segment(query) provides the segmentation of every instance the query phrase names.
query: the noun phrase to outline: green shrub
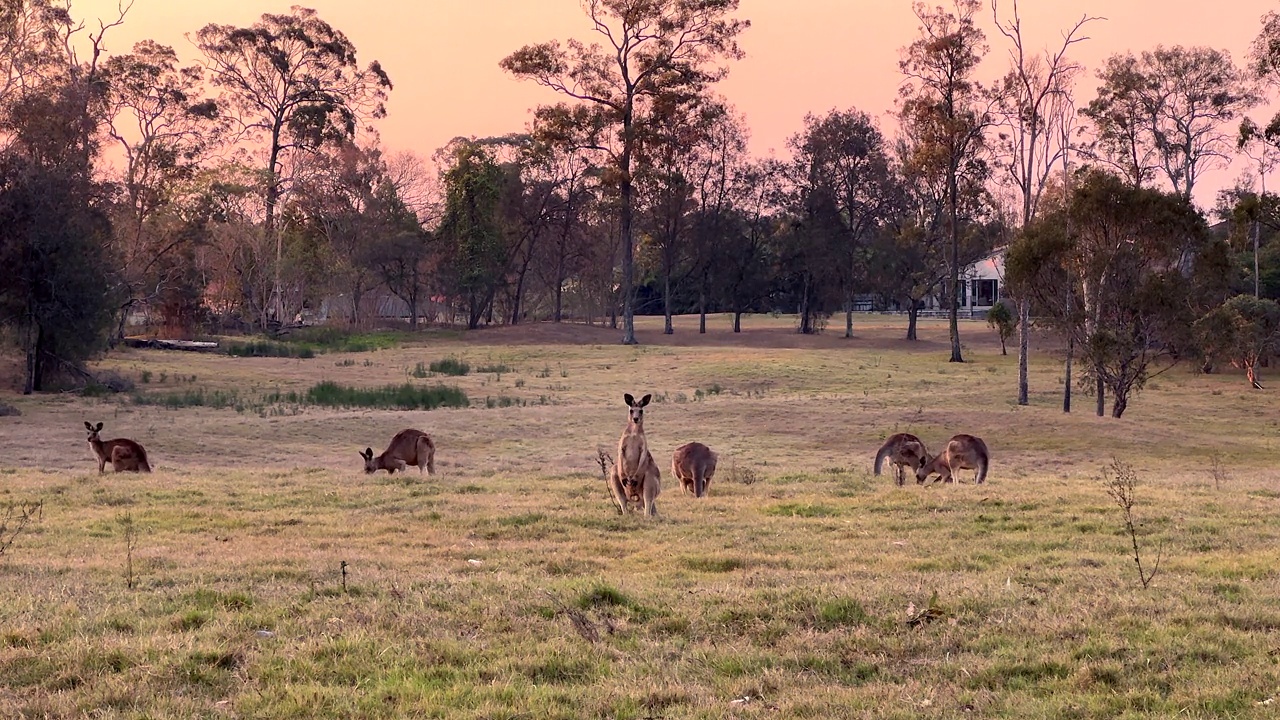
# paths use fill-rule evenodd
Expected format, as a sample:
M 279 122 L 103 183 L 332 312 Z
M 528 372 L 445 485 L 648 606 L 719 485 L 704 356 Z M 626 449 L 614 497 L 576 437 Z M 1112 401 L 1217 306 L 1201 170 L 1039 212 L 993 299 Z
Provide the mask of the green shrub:
M 470 368 L 469 364 L 458 359 L 452 357 L 430 362 L 429 368 L 431 372 L 453 376 L 462 376 L 466 375 L 470 372 Z

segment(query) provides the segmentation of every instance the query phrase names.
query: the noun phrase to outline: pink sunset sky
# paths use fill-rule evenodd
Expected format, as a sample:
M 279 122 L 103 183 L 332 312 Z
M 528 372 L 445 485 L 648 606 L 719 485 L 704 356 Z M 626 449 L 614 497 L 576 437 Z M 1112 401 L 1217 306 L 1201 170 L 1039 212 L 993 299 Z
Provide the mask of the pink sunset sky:
M 427 158 L 453 137 L 498 135 L 523 130 L 535 105 L 557 100 L 553 92 L 512 78 L 497 67 L 502 58 L 524 44 L 576 36 L 587 40 L 589 26 L 578 0 L 313 0 L 302 3 L 347 35 L 357 47 L 361 64 L 378 59 L 396 84 L 388 105 L 389 116 L 378 125 L 385 146 L 392 150 L 411 150 Z M 785 140 L 800 128 L 805 114 L 855 107 L 877 117 L 888 133 L 901 76 L 897 66 L 901 50 L 918 35 L 910 0 L 741 0 L 739 15 L 753 24 L 739 39 L 748 57 L 736 64 L 718 90 L 747 116 L 753 153 L 785 152 Z M 1086 26 L 1087 41 L 1074 47 L 1073 56 L 1087 68 L 1075 91 L 1077 105 L 1085 105 L 1095 94 L 1094 70 L 1112 53 L 1152 49 L 1158 44 L 1204 45 L 1226 50 L 1241 63 L 1266 11 L 1280 9 L 1278 0 L 1023 0 L 1020 4 L 1024 35 L 1030 48 L 1058 47 L 1062 32 L 1085 14 L 1105 17 Z M 137 41 L 148 38 L 174 46 L 185 61 L 195 61 L 199 54 L 185 37 L 209 22 L 248 26 L 264 12 L 284 13 L 294 3 L 257 0 L 135 0 L 124 25 L 108 32 L 108 51 L 123 54 Z M 992 79 L 1007 67 L 1007 41 L 994 30 L 989 4 L 980 17 L 990 48 L 981 72 Z M 1215 193 L 1246 169 L 1240 164 L 1206 175 L 1196 193 L 1200 206 L 1212 205 Z M 114 18 L 117 0 L 73 0 L 73 13 L 96 28 L 96 18 Z M 1013 1 L 1000 1 L 1001 17 L 1007 19 Z M 1252 113 L 1260 121 L 1270 116 L 1270 108 Z

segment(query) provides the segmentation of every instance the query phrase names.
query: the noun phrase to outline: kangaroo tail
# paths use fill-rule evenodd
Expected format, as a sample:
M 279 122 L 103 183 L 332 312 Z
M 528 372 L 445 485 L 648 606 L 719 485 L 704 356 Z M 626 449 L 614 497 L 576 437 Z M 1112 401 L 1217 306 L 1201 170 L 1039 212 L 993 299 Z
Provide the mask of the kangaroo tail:
M 137 445 L 137 450 L 139 457 L 139 468 L 143 471 L 148 472 L 152 472 L 152 470 L 145 450 L 141 445 Z
M 874 467 L 874 474 L 878 476 L 881 474 L 884 459 L 889 455 L 890 447 L 887 443 L 879 449 L 875 458 Z
M 980 460 L 980 466 L 976 478 L 976 483 L 980 484 L 985 482 L 985 479 L 987 474 L 989 462 L 989 457 L 984 453 Z
M 700 467 L 695 470 L 694 475 L 694 489 L 695 497 L 700 498 L 704 495 L 706 486 L 705 473 L 705 469 Z

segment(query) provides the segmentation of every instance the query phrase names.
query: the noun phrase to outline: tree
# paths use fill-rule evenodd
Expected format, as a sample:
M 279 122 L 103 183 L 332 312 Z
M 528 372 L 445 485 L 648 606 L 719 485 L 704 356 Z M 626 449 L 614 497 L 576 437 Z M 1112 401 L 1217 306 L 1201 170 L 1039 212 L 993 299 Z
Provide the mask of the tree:
M 475 142 L 457 142 L 452 154 L 452 165 L 443 173 L 446 196 L 445 214 L 434 236 L 441 255 L 440 267 L 447 278 L 446 282 L 451 291 L 465 297 L 468 309 L 468 329 L 476 329 L 491 305 L 507 268 L 508 250 L 501 211 L 505 173 L 486 150 Z
M 361 69 L 357 64 L 355 47 L 344 34 L 318 17 L 314 10 L 295 6 L 289 15 L 266 13 L 250 28 L 208 24 L 197 33 L 197 44 L 205 57 L 205 64 L 214 84 L 225 92 L 223 103 L 245 137 L 265 138 L 264 227 L 267 240 L 276 242 L 276 263 L 272 313 L 278 323 L 286 317 L 280 274 L 283 252 L 282 240 L 276 230 L 277 207 L 286 187 L 284 163 L 286 155 L 352 139 L 361 120 L 385 116 L 384 100 L 392 82 L 376 61 Z
M 1072 338 L 1085 355 L 1088 379 L 1097 380 L 1113 394 L 1112 417 L 1122 417 L 1134 391 L 1140 390 L 1148 379 L 1172 367 L 1180 353 L 1188 347 L 1196 278 L 1205 279 L 1194 269 L 1206 245 L 1204 220 L 1181 196 L 1133 186 L 1120 177 L 1091 169 L 1074 182 L 1064 204 L 1040 216 L 1010 248 L 1006 257 L 1006 277 L 1032 292 L 1048 323 Z M 1099 393 L 1098 415 L 1105 410 Z
M 201 97 L 202 70 L 198 67 L 179 67 L 174 49 L 147 40 L 136 44 L 132 53 L 109 58 L 103 65 L 103 77 L 108 87 L 108 134 L 124 154 L 122 182 L 124 199 L 115 229 L 115 254 L 120 261 L 114 276 L 122 302 L 117 311 L 116 339 L 122 338 L 126 318 L 132 306 L 167 294 L 174 299 L 171 284 L 195 280 L 190 270 L 167 256 L 196 236 L 178 229 L 183 223 L 179 206 L 183 184 L 189 181 L 220 135 L 217 103 Z
M 1007 355 L 1006 342 L 1018 329 L 1020 321 L 1009 308 L 1005 302 L 998 302 L 987 312 L 987 323 L 998 335 L 1001 342 L 1002 355 Z
M 782 223 L 777 212 L 783 201 L 786 168 L 779 161 L 770 159 L 749 162 L 734 174 L 732 188 L 733 198 L 729 211 L 718 231 L 723 233 L 717 261 L 716 279 L 720 297 L 734 316 L 732 332 L 741 333 L 741 315 L 754 309 L 768 292 L 777 236 Z
M 1280 304 L 1270 299 L 1261 299 L 1245 295 L 1237 295 L 1196 321 L 1194 329 L 1202 351 L 1211 363 L 1215 358 L 1227 358 L 1235 367 L 1244 369 L 1251 386 L 1256 389 L 1262 388 L 1257 376 L 1256 368 L 1261 359 L 1280 353 Z
M 653 107 L 669 107 L 678 102 L 694 102 L 708 86 L 723 78 L 728 68 L 716 64 L 723 58 L 740 59 L 743 54 L 734 40 L 750 23 L 730 17 L 738 8 L 738 0 L 583 0 L 594 31 L 607 41 L 608 47 L 571 40 L 563 48 L 558 41 L 525 46 L 501 61 L 502 68 L 520 78 L 529 79 L 581 104 L 562 115 L 594 140 L 590 146 L 608 155 L 619 195 L 619 228 L 622 250 L 624 344 L 635 344 L 634 317 L 633 161 Z
M 68 46 L 66 40 L 84 26 L 73 21 L 68 0 L 1 0 L 0 5 L 0 105 L 7 105 L 30 90 L 61 77 L 66 70 Z
M 1024 43 L 1017 1 L 1013 2 L 1012 18 L 1001 22 L 996 0 L 991 1 L 997 29 L 1009 43 L 1010 69 L 995 88 L 996 114 L 1001 130 L 998 135 L 995 150 L 1000 163 L 1020 195 L 1018 228 L 1025 228 L 1034 218 L 1043 191 L 1056 165 L 1065 161 L 1069 146 L 1068 126 L 1071 116 L 1070 90 L 1080 66 L 1066 57 L 1071 46 L 1088 38 L 1078 35 L 1083 26 L 1095 18 L 1084 16 L 1068 31 L 1064 32 L 1061 46 L 1054 52 L 1046 51 L 1043 57 L 1029 54 Z M 1018 314 L 1016 325 L 1019 333 L 1018 405 L 1029 404 L 1028 364 L 1029 360 L 1030 300 L 1022 293 L 1017 300 Z
M 1223 127 L 1258 101 L 1227 52 L 1204 47 L 1158 46 L 1154 51 L 1144 51 L 1138 59 L 1130 54 L 1112 56 L 1099 76 L 1103 83 L 1096 98 L 1082 112 L 1094 122 L 1103 157 L 1119 157 L 1128 177 L 1137 186 L 1154 170 L 1162 174 L 1174 192 L 1191 202 L 1196 182 L 1204 171 L 1228 162 L 1235 138 Z
M 81 364 L 104 345 L 110 318 L 107 272 L 109 261 L 103 250 L 109 245 L 111 226 L 106 209 L 106 189 L 93 180 L 90 158 L 97 146 L 80 146 L 84 87 L 61 85 L 26 91 L 4 114 L 0 129 L 16 140 L 0 155 L 0 267 L 5 268 L 5 281 L 0 284 L 0 323 L 12 327 L 26 359 L 24 394 L 49 389 L 58 375 L 66 371 L 85 376 Z
M 861 289 L 865 289 L 870 241 L 901 201 L 901 193 L 886 150 L 884 138 L 869 115 L 854 108 L 847 111 L 833 111 L 822 117 L 806 116 L 804 130 L 789 141 L 795 153 L 796 174 L 800 181 L 830 193 L 839 226 L 833 249 L 846 312 L 845 338 L 853 337 L 852 319 L 854 295 Z
M 981 158 L 991 117 L 982 100 L 983 90 L 972 77 L 986 51 L 985 37 L 973 19 L 979 7 L 979 0 L 954 0 L 954 13 L 939 7 L 931 9 L 922 3 L 915 3 L 914 10 L 920 22 L 920 37 L 905 49 L 899 67 L 908 80 L 901 89 L 901 116 L 904 123 L 914 126 L 921 143 L 915 146 L 917 162 L 937 165 L 946 184 L 946 227 L 950 245 L 948 291 L 951 362 L 963 362 L 958 327 L 960 240 L 963 233 L 960 198 L 964 178 L 985 173 L 987 168 Z

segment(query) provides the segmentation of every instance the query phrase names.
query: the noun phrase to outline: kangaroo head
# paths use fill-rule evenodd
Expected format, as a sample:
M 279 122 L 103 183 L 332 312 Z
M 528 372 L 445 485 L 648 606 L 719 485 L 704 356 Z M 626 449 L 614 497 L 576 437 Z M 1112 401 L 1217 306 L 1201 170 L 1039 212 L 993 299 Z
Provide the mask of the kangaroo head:
M 629 408 L 629 420 L 631 424 L 637 425 L 641 425 L 643 421 L 643 408 L 648 405 L 651 399 L 651 394 L 644 395 L 638 403 L 630 393 L 625 393 L 624 399 Z
M 96 426 L 86 421 L 84 424 L 88 432 L 87 440 L 91 443 L 99 439 L 99 434 L 103 427 L 103 423 L 99 422 Z
M 365 462 L 365 471 L 368 475 L 377 471 L 377 465 L 372 448 L 367 448 L 359 454 Z
M 930 469 L 933 463 L 931 458 L 926 454 L 925 454 L 920 457 L 919 464 L 916 469 L 917 483 L 924 483 L 931 473 Z

